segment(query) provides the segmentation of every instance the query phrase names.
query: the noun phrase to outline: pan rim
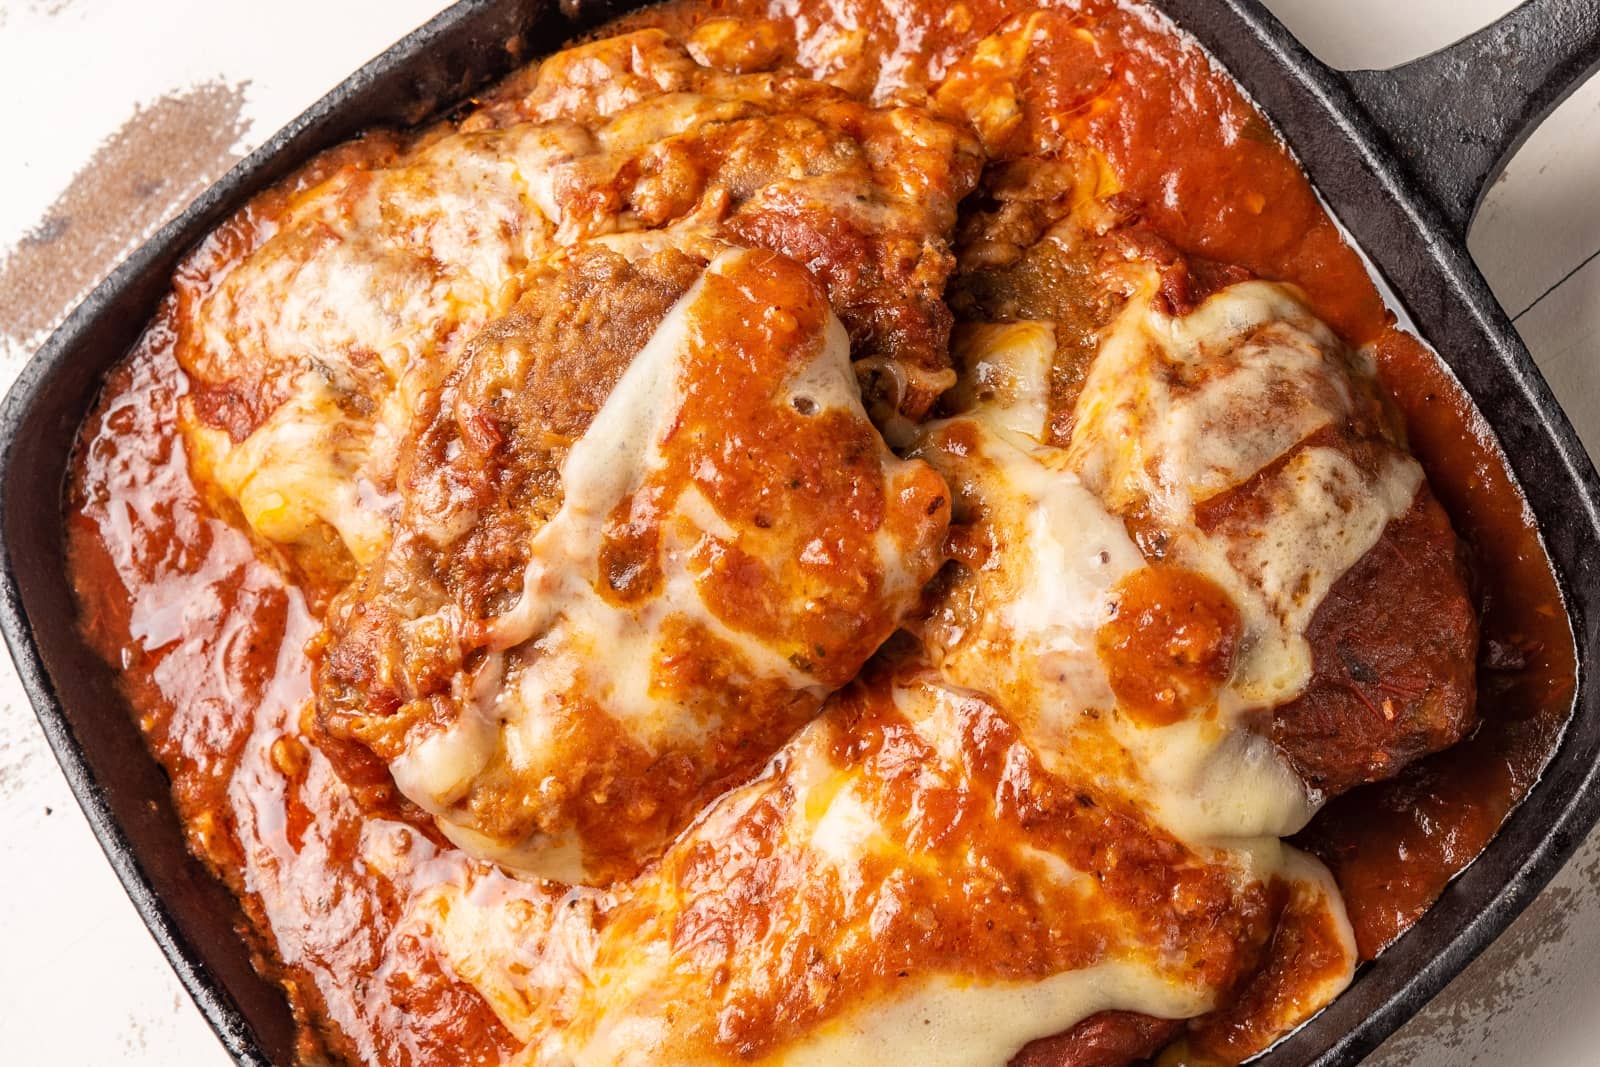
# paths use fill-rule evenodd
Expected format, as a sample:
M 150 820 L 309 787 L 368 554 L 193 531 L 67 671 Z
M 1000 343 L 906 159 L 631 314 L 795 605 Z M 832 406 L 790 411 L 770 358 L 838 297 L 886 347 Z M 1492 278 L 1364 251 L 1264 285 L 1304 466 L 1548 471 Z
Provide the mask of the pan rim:
M 213 229 L 216 219 L 274 178 L 273 170 L 297 165 L 317 149 L 316 140 L 355 97 L 383 75 L 414 65 L 436 38 L 508 5 L 502 0 L 460 0 L 371 60 L 252 152 L 129 256 L 81 302 L 24 365 L 0 408 L 0 515 L 8 516 L 0 542 L 0 627 L 44 734 L 95 834 L 141 918 L 230 1055 L 241 1064 L 268 1066 L 258 1035 L 228 987 L 205 964 L 153 883 L 85 755 L 36 641 L 13 551 L 9 497 L 19 433 L 62 364 L 80 354 L 87 328 L 139 279 Z M 1591 762 L 1559 805 L 1540 809 L 1554 783 L 1548 773 L 1568 752 L 1580 716 L 1600 718 L 1600 705 L 1588 669 L 1593 636 L 1584 571 L 1546 538 L 1546 519 L 1535 507 L 1539 538 L 1554 566 L 1577 651 L 1576 689 L 1568 724 L 1539 781 L 1507 818 L 1482 854 L 1450 884 L 1449 898 L 1465 880 L 1496 879 L 1500 886 L 1463 927 L 1439 941 L 1424 966 L 1408 977 L 1391 977 L 1379 967 L 1401 945 L 1441 936 L 1436 928 L 1450 916 L 1443 897 L 1320 1015 L 1265 1055 L 1264 1063 L 1350 1064 L 1371 1051 L 1492 942 L 1545 886 L 1600 817 L 1600 763 Z M 1449 281 L 1517 393 L 1493 406 L 1522 407 L 1538 425 L 1581 509 L 1586 533 L 1600 532 L 1600 479 L 1566 416 L 1460 241 L 1450 237 L 1442 215 L 1405 171 L 1349 91 L 1255 0 L 1224 0 L 1211 6 L 1227 10 L 1266 58 L 1299 83 L 1363 164 L 1385 200 L 1401 211 L 1440 276 Z M 1151 0 L 1218 60 L 1290 144 L 1310 175 L 1312 170 L 1288 123 L 1226 53 L 1181 14 L 1204 0 Z M 1514 444 L 1504 441 L 1480 396 L 1418 322 L 1419 333 L 1452 370 L 1499 442 L 1519 489 L 1528 496 Z M 1389 988 L 1381 1004 L 1360 1006 L 1361 1018 L 1328 1042 L 1317 1021 L 1335 1023 L 1358 1006 L 1334 1012 L 1362 982 Z M 1538 824 L 1534 847 L 1504 869 L 1482 863 L 1502 843 Z M 1337 215 L 1366 253 L 1359 228 L 1341 207 Z M 584 7 L 585 21 L 608 17 L 612 10 Z
M 1586 600 L 1600 598 L 1582 583 L 1584 560 L 1551 539 L 1555 519 L 1529 489 L 1528 455 L 1503 435 L 1491 410 L 1514 406 L 1534 416 L 1582 513 L 1581 529 L 1590 548 L 1600 543 L 1600 477 L 1567 416 L 1465 247 L 1465 238 L 1454 236 L 1443 214 L 1404 165 L 1338 74 L 1320 62 L 1257 0 L 1220 0 L 1259 55 L 1277 69 L 1281 81 L 1302 88 L 1324 119 L 1342 135 L 1342 152 L 1350 153 L 1420 241 L 1431 272 L 1452 286 L 1457 304 L 1471 314 L 1473 330 L 1489 343 L 1496 369 L 1504 371 L 1517 391 L 1510 399 L 1487 398 L 1462 370 L 1429 328 L 1430 314 L 1407 306 L 1415 331 L 1466 392 L 1492 437 L 1535 520 L 1535 533 L 1553 568 L 1576 650 L 1572 707 L 1537 782 L 1506 817 L 1485 849 L 1451 880 L 1442 896 L 1410 927 L 1359 972 L 1350 989 L 1253 1063 L 1334 1067 L 1357 1063 L 1417 1012 L 1507 929 L 1565 863 L 1600 818 L 1600 762 L 1590 761 L 1574 783 L 1552 775 L 1558 764 L 1571 761 L 1580 721 L 1600 716 L 1600 701 L 1588 668 L 1598 646 Z M 1407 288 L 1364 230 L 1377 224 L 1327 192 L 1315 169 L 1320 145 L 1307 152 L 1300 126 L 1283 120 L 1263 86 L 1231 61 L 1238 45 L 1197 25 L 1197 0 L 1152 0 L 1237 81 L 1285 140 L 1330 211 L 1403 304 Z M 1407 947 L 1438 938 L 1424 965 L 1407 977 L 1393 972 Z M 1460 916 L 1460 904 L 1478 882 L 1498 882 L 1494 892 Z M 1537 822 L 1533 846 L 1512 863 L 1504 853 Z M 1350 996 L 1358 986 L 1388 988 L 1376 1005 Z M 1441 927 L 1453 919 L 1462 925 L 1441 939 Z M 1551 804 L 1558 785 L 1569 791 Z M 1338 1031 L 1331 1041 L 1323 1040 L 1324 1029 Z

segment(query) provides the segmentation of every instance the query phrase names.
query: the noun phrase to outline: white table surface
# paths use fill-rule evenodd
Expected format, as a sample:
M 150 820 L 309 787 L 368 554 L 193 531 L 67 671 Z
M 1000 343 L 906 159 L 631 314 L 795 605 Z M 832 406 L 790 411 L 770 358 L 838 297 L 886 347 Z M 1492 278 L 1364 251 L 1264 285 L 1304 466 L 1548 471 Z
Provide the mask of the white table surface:
M 439 0 L 0 0 L 0 105 L 8 147 L 0 151 L 0 387 L 6 385 L 46 330 L 121 256 L 225 169 L 373 54 L 432 14 Z M 141 924 L 98 849 L 47 748 L 7 660 L 0 671 L 0 1065 L 109 1065 L 226 1065 L 226 1057 Z M 1561 108 L 1521 151 L 1485 205 L 1471 236 L 1471 250 L 1592 451 L 1600 444 L 1600 78 Z M 1568 1067 L 1600 1063 L 1600 835 L 1596 833 L 1505 935 L 1372 1058 L 1384 1067 L 1504 1064 Z M 1325 61 L 1344 67 L 1390 65 L 1444 44 L 1512 7 L 1510 0 L 1266 0 Z M 138 192 L 140 210 L 96 211 L 129 187 Z M 162 164 L 144 174 L 128 160 L 153 156 Z M 65 228 L 69 238 L 45 245 L 40 234 Z

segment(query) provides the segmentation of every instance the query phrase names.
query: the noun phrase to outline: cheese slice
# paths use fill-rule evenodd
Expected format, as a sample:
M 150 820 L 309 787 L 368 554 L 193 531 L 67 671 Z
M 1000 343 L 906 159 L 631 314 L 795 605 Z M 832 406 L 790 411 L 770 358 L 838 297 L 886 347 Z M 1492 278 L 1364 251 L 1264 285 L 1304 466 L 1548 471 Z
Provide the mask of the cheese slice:
M 639 350 L 561 467 L 561 507 L 529 540 L 519 598 L 495 618 L 467 621 L 454 603 L 404 626 L 454 633 L 453 642 L 485 653 L 469 675 L 458 676 L 448 704 L 457 714 L 417 731 L 389 765 L 400 791 L 435 815 L 443 832 L 471 853 L 530 873 L 571 882 L 601 882 L 637 868 L 733 776 L 752 773 L 858 669 L 912 607 L 935 568 L 947 509 L 945 487 L 923 463 L 895 458 L 869 423 L 855 383 L 847 334 L 812 277 L 797 264 L 765 252 L 730 249 L 715 259 Z

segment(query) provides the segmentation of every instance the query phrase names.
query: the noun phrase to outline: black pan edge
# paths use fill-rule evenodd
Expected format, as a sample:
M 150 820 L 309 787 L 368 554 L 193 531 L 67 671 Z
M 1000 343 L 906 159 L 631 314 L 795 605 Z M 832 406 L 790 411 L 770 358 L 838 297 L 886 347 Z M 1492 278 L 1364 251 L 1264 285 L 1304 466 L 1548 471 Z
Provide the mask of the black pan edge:
M 371 125 L 412 123 L 580 29 L 634 4 L 589 5 L 578 22 L 563 20 L 548 3 L 463 0 L 359 70 L 209 189 L 98 286 L 24 367 L 0 411 L 0 625 L 44 731 L 103 848 L 152 934 L 232 1057 L 253 1067 L 288 1059 L 287 1011 L 262 1001 L 278 994 L 250 971 L 247 953 L 227 929 L 238 908 L 188 853 L 164 796 L 130 796 L 109 779 L 106 747 L 89 752 L 84 734 L 101 719 L 128 718 L 102 669 L 72 649 L 71 595 L 60 569 L 59 506 L 71 440 L 106 368 L 122 357 L 141 331 L 181 255 L 245 200 L 317 152 Z M 1543 779 L 1486 851 L 1419 923 L 1362 974 L 1346 994 L 1260 1062 L 1275 1066 L 1353 1064 L 1425 1003 L 1507 926 L 1568 857 L 1600 814 L 1600 704 L 1586 666 L 1599 645 L 1600 478 L 1514 331 L 1440 211 L 1399 164 L 1339 78 L 1316 61 L 1254 0 L 1157 0 L 1161 7 L 1221 60 L 1280 128 L 1321 190 L 1483 411 L 1526 493 L 1556 567 L 1578 642 L 1580 675 L 1574 721 Z M 173 886 L 230 910 L 207 925 L 173 902 Z M 133 775 L 149 794 L 154 763 L 138 747 L 122 754 L 149 765 Z M 49 517 L 50 536 L 38 531 L 41 513 Z M 122 732 L 142 746 L 130 721 Z
M 66 632 L 75 627 L 75 599 L 65 579 L 60 510 L 76 427 L 98 396 L 102 375 L 130 349 L 150 319 L 179 259 L 244 202 L 317 153 L 370 127 L 411 125 L 520 65 L 538 34 L 553 46 L 605 10 L 578 21 L 563 18 L 550 0 L 461 0 L 369 62 L 264 143 L 159 230 L 93 290 L 24 365 L 0 406 L 0 627 L 44 734 L 102 849 L 147 928 L 229 1055 L 242 1066 L 267 1067 L 294 1059 L 294 1027 L 281 992 L 254 971 L 249 948 L 236 932 L 244 921 L 240 906 L 185 847 L 164 776 L 148 754 L 108 670 Z M 86 744 L 86 732 L 111 733 Z M 119 756 L 145 766 L 128 768 Z
M 1423 1006 L 1508 926 L 1550 880 L 1600 817 L 1600 701 L 1589 667 L 1600 646 L 1600 476 L 1533 360 L 1465 248 L 1462 232 L 1390 148 L 1390 141 L 1356 101 L 1344 79 L 1320 63 L 1256 0 L 1157 0 L 1160 5 L 1226 67 L 1273 120 L 1337 215 L 1390 283 L 1421 332 L 1473 398 L 1523 490 L 1555 569 L 1577 646 L 1578 678 L 1572 718 L 1541 779 L 1479 858 L 1452 883 L 1431 910 L 1361 973 L 1344 995 L 1258 1062 L 1273 1067 L 1303 1064 L 1331 1067 L 1355 1064 Z

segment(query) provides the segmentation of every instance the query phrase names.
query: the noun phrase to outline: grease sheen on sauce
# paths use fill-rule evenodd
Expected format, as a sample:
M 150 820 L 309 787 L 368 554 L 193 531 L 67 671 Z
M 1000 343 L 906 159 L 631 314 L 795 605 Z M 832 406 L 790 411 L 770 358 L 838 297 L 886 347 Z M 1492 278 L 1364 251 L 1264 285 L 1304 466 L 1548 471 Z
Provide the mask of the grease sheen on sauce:
M 157 758 L 168 770 L 192 845 L 241 897 L 252 924 L 275 932 L 285 985 L 302 1019 L 323 1014 L 337 1024 L 332 1053 L 401 1064 L 496 1063 L 516 1045 L 476 994 L 446 974 L 394 923 L 403 897 L 469 863 L 394 797 L 383 767 L 353 747 L 302 745 L 290 719 L 310 691 L 303 646 L 317 628 L 305 601 L 195 489 L 173 427 L 175 404 L 187 385 L 173 358 L 171 333 L 159 317 L 128 362 L 113 374 L 81 440 L 67 522 L 72 567 L 90 639 L 123 673 L 126 690 Z M 1027 105 L 1040 130 L 1065 121 L 1102 151 L 1162 236 L 1183 251 L 1301 286 L 1315 310 L 1352 343 L 1370 345 L 1431 483 L 1474 555 L 1484 613 L 1478 729 L 1468 741 L 1412 767 L 1391 783 L 1358 789 L 1330 805 L 1297 841 L 1327 861 L 1341 885 L 1363 955 L 1370 957 L 1407 927 L 1478 852 L 1536 780 L 1571 709 L 1575 667 L 1570 627 L 1546 556 L 1497 446 L 1451 375 L 1426 348 L 1400 330 L 1293 161 L 1230 80 L 1137 7 L 1088 3 L 1052 12 L 1063 30 L 1092 25 L 1094 44 L 1069 31 L 1048 34 Z M 957 56 L 1019 9 L 1009 0 L 934 5 L 910 0 L 716 0 L 656 8 L 629 21 L 682 28 L 718 14 L 769 16 L 797 38 L 799 61 L 881 96 L 936 78 Z M 820 42 L 861 29 L 868 45 L 852 58 L 826 52 Z M 222 234 L 215 262 L 223 264 L 248 237 Z M 1120 106 L 1095 108 L 1110 90 Z M 385 874 L 366 859 L 382 851 Z

